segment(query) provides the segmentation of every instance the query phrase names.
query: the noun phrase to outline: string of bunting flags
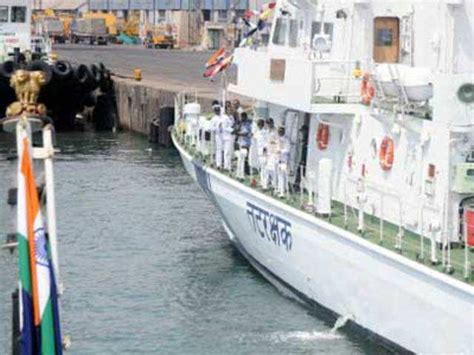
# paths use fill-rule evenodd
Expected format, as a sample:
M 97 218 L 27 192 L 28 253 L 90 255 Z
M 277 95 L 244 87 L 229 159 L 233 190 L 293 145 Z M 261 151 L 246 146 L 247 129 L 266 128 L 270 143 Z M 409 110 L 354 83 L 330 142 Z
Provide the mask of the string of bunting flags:
M 239 47 L 244 47 L 251 44 L 253 35 L 258 31 L 262 31 L 267 25 L 267 21 L 272 14 L 276 6 L 276 2 L 271 2 L 263 5 L 260 11 L 246 10 L 242 18 L 242 20 L 248 29 L 244 34 L 243 38 L 239 44 Z M 211 56 L 206 63 L 203 76 L 212 80 L 219 73 L 227 69 L 232 63 L 234 55 L 235 54 L 226 52 L 225 48 L 221 47 L 215 52 Z M 255 17 L 256 19 L 256 24 L 250 21 Z
M 276 2 L 272 2 L 263 5 L 260 12 L 249 10 L 246 11 L 242 19 L 245 24 L 248 28 L 248 30 L 243 36 L 243 38 L 238 47 L 244 47 L 252 43 L 252 37 L 257 31 L 261 31 L 267 26 L 267 21 L 272 14 L 276 6 Z M 251 19 L 254 17 L 258 18 L 256 24 L 251 22 Z

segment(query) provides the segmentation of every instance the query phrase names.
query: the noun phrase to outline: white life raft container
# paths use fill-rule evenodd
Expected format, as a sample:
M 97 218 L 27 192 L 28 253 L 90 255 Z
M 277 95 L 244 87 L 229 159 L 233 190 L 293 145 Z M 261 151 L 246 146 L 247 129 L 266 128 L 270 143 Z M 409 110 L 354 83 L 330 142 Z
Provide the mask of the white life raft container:
M 396 83 L 398 80 L 399 85 L 404 88 L 407 95 L 408 100 L 414 102 L 419 102 L 428 100 L 433 97 L 433 93 L 432 74 L 430 69 L 421 67 L 412 67 L 402 64 L 378 64 L 374 74 L 376 79 L 380 84 L 381 88 L 385 96 L 396 97 L 401 95 L 400 89 Z

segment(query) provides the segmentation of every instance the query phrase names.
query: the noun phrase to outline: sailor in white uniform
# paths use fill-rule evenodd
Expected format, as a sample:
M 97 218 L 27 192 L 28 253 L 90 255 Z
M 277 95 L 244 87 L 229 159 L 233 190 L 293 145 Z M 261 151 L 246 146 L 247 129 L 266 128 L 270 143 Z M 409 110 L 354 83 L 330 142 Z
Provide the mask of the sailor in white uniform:
M 285 127 L 279 127 L 278 132 L 279 137 L 278 144 L 279 157 L 278 172 L 277 180 L 278 182 L 278 193 L 279 197 L 285 197 L 288 192 L 288 178 L 289 168 L 290 146 L 290 142 L 288 138 L 285 134 Z
M 234 120 L 232 116 L 225 114 L 221 115 L 221 119 L 223 130 L 223 139 L 224 169 L 230 172 L 232 169 L 232 159 L 234 151 L 235 139 L 234 124 Z
M 259 125 L 259 121 L 262 121 L 261 126 L 262 124 L 262 129 L 264 124 L 263 120 L 255 120 L 255 118 L 252 122 L 251 135 L 251 143 L 249 149 L 249 159 L 250 173 L 253 174 L 253 170 L 257 170 L 259 168 L 258 157 L 258 146 L 257 139 L 258 131 L 260 130 Z
M 265 185 L 261 187 L 268 188 L 269 185 L 275 188 L 277 187 L 277 173 L 279 158 L 279 138 L 278 133 L 274 126 L 274 122 L 273 119 L 269 118 L 266 123 L 267 123 L 266 132 L 266 142 L 265 146 L 266 150 L 265 179 L 264 177 Z
M 212 132 L 214 136 L 215 162 L 216 168 L 221 169 L 223 164 L 224 143 L 223 138 L 223 126 L 221 112 L 221 107 L 217 104 L 213 104 L 214 115 L 211 119 L 211 123 L 210 124 Z
M 259 170 L 260 176 L 260 183 L 263 188 L 267 188 L 267 184 L 265 171 L 266 161 L 266 140 L 267 132 L 264 126 L 264 120 L 260 119 L 257 122 L 257 128 L 253 136 L 253 141 L 251 149 L 255 149 L 257 151 L 254 153 L 257 157 L 253 163 L 255 167 Z

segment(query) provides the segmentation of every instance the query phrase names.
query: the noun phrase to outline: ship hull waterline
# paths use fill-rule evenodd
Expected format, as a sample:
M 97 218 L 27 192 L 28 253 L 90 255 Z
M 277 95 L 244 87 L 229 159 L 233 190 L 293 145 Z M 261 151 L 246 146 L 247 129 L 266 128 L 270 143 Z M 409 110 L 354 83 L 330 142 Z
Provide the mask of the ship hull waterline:
M 230 239 L 248 261 L 271 282 L 290 289 L 301 299 L 321 306 L 334 315 L 346 317 L 355 327 L 373 334 L 376 340 L 389 348 L 420 353 L 474 353 L 474 292 L 472 287 L 452 278 L 367 241 L 362 238 L 246 186 L 214 169 L 205 166 L 187 152 L 172 136 L 187 172 L 193 178 L 219 211 Z M 281 221 L 291 236 L 290 241 L 287 233 L 273 235 L 264 231 L 267 221 Z

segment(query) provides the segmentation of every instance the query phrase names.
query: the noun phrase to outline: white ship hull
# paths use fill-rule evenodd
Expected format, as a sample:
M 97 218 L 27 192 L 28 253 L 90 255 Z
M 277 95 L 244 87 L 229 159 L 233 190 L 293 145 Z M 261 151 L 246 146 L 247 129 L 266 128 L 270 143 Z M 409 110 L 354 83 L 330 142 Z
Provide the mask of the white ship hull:
M 249 261 L 272 282 L 280 282 L 294 291 L 303 299 L 313 301 L 337 315 L 346 316 L 355 324 L 375 335 L 387 343 L 409 351 L 434 354 L 474 354 L 474 293 L 472 287 L 364 240 L 359 237 L 287 205 L 246 186 L 212 169 L 203 167 L 195 160 L 175 141 L 186 169 L 213 202 L 221 214 L 229 237 Z M 280 221 L 280 231 L 275 234 L 265 232 L 264 219 L 267 223 Z M 281 232 L 285 226 L 288 233 Z

